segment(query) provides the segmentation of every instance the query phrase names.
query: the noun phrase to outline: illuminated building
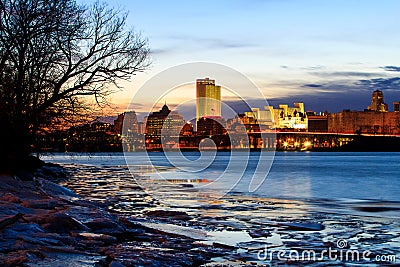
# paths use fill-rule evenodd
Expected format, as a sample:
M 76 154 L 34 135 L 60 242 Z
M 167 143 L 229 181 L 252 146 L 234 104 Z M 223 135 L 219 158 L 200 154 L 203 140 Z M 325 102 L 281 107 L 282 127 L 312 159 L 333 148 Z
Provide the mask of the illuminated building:
M 221 117 L 202 117 L 201 119 L 197 121 L 197 135 L 204 136 L 206 136 L 221 135 L 226 133 L 226 124 L 225 120 Z
M 162 132 L 163 137 L 164 136 L 179 136 L 180 133 L 185 123 L 182 115 L 174 111 L 171 111 L 168 116 L 165 120 Z
M 395 102 L 393 103 L 394 107 L 394 112 L 400 112 L 400 102 Z
M 114 130 L 113 126 L 109 123 L 99 122 L 94 122 L 91 124 L 86 124 L 70 128 L 68 132 L 69 132 L 69 136 L 65 145 L 66 151 L 96 152 L 107 151 L 121 151 L 121 146 L 120 139 L 118 135 L 114 134 Z
M 287 104 L 279 105 L 278 113 L 277 115 L 274 109 L 274 114 L 275 118 L 278 114 L 278 121 L 277 128 L 304 129 L 302 130 L 307 129 L 307 118 L 304 109 L 304 103 L 294 103 L 294 107 L 289 107 Z
M 194 127 L 192 123 L 190 122 L 186 122 L 183 126 L 181 130 L 180 135 L 185 136 L 192 136 L 194 132 Z
M 255 119 L 255 124 L 259 124 L 261 130 L 267 128 L 276 129 L 294 129 L 303 130 L 307 129 L 307 117 L 304 108 L 304 103 L 298 102 L 292 107 L 290 107 L 286 104 L 282 104 L 276 109 L 271 106 L 265 106 L 263 111 L 258 108 L 252 108 L 252 111 L 248 112 L 244 112 L 247 117 L 251 117 Z
M 169 134 L 173 134 L 178 135 L 181 129 L 184 124 L 183 116 L 175 112 L 170 110 L 166 104 L 165 104 L 160 111 L 151 113 L 145 120 L 146 122 L 146 136 L 159 136 Z
M 164 122 L 168 116 L 170 112 L 169 108 L 165 104 L 160 111 L 151 113 L 150 115 L 145 118 L 146 124 L 146 135 L 149 136 L 161 136 L 161 131 L 164 124 Z
M 229 131 L 237 133 L 241 133 L 248 132 L 246 133 L 255 132 L 260 132 L 260 123 L 259 125 L 257 119 L 253 117 L 253 113 L 251 112 L 245 112 L 245 114 L 238 114 L 235 118 L 229 119 L 227 121 L 226 126 Z
M 328 117 L 326 114 L 322 114 L 318 115 L 314 112 L 307 112 L 308 130 L 308 132 L 327 132 L 328 130 Z
M 129 111 L 118 115 L 117 119 L 115 120 L 114 121 L 114 130 L 115 134 L 119 134 L 122 135 L 124 131 L 125 134 L 132 133 L 139 133 L 139 127 L 136 114 L 134 111 Z
M 328 132 L 337 133 L 365 134 L 400 134 L 400 112 L 387 112 L 355 111 L 345 110 L 341 112 L 328 115 Z
M 272 113 L 268 106 L 265 106 L 264 110 L 262 110 L 259 108 L 251 108 L 251 111 L 249 112 L 245 112 L 245 116 L 251 118 L 249 117 L 254 118 L 255 122 L 254 124 L 258 124 L 261 126 L 259 127 L 266 126 L 266 128 L 273 128 L 273 122 Z
M 160 111 L 151 113 L 151 114 L 143 119 L 146 125 L 145 140 L 146 149 L 163 149 L 163 141 L 167 141 L 164 143 L 170 146 L 176 146 L 178 141 L 173 138 L 179 138 L 179 134 L 182 128 L 185 123 L 182 116 L 176 112 L 170 110 L 166 104 L 165 104 Z
M 328 115 L 328 132 L 335 133 L 367 134 L 377 134 L 400 135 L 400 102 L 394 102 L 394 112 L 388 112 L 387 104 L 384 103 L 383 93 L 379 90 L 375 90 L 372 94 L 371 106 L 368 107 L 368 110 L 362 111 L 356 111 L 344 110 L 341 112 Z
M 215 80 L 211 80 L 208 78 L 203 79 L 197 79 L 196 82 L 196 122 L 203 117 L 221 117 L 221 87 L 215 85 Z
M 379 90 L 375 90 L 372 94 L 372 97 L 371 106 L 368 106 L 368 110 L 383 112 L 387 112 L 388 110 L 388 106 L 385 102 L 384 104 L 384 97 L 383 92 Z
M 124 113 L 120 114 L 119 114 L 116 120 L 114 120 L 114 133 L 117 134 L 122 134 L 122 130 L 124 117 Z
M 146 132 L 146 123 L 142 121 L 143 122 L 138 122 L 138 133 L 141 134 L 145 134 Z

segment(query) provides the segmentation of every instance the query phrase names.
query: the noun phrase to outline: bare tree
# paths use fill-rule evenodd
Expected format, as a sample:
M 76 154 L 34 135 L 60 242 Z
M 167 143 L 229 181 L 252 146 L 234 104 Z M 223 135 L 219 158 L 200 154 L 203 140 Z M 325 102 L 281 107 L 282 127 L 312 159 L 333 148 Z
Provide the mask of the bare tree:
M 119 88 L 118 81 L 129 79 L 134 73 L 142 71 L 148 67 L 149 63 L 148 59 L 149 51 L 146 40 L 132 30 L 128 29 L 126 23 L 127 14 L 99 3 L 89 6 L 78 5 L 74 0 L 0 0 L 0 142 L 0 160 L 6 165 L 30 154 L 31 135 L 39 128 L 57 118 L 76 113 L 83 108 L 82 99 L 89 96 L 94 98 L 100 105 L 115 88 Z

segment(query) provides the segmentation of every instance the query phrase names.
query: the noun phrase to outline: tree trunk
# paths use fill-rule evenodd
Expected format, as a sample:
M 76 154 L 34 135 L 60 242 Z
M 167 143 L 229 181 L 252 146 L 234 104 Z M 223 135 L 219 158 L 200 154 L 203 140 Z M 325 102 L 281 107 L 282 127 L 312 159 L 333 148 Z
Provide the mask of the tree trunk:
M 33 171 L 35 169 L 39 167 L 38 161 L 31 157 L 30 156 L 32 137 L 26 124 L 20 119 L 7 117 L 2 114 L 1 113 L 0 118 L 1 131 L 0 132 L 0 173 L 14 173 L 21 170 Z

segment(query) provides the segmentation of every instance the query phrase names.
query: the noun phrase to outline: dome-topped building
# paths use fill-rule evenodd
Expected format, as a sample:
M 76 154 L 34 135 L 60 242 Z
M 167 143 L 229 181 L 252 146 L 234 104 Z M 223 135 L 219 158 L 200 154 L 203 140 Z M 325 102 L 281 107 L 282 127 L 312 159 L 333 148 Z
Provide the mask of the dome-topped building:
M 160 113 L 162 113 L 168 115 L 171 111 L 166 104 L 167 103 L 165 103 L 160 111 Z
M 154 112 L 149 115 L 146 120 L 146 134 L 150 136 L 161 136 L 163 130 L 167 132 L 173 129 L 179 132 L 184 123 L 183 116 L 175 111 L 170 110 L 166 103 L 162 107 L 158 112 Z

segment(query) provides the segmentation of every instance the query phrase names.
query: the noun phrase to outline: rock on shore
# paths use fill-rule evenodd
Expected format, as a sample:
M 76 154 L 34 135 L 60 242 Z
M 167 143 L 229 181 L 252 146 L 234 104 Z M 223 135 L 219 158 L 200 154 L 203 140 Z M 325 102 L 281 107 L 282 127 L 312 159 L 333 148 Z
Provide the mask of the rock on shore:
M 194 245 L 197 240 L 184 236 L 179 236 L 147 227 L 139 222 L 133 222 L 121 216 L 108 212 L 91 202 L 83 200 L 75 193 L 55 183 L 67 178 L 67 174 L 63 168 L 52 165 L 46 165 L 29 178 L 27 173 L 23 174 L 23 179 L 17 176 L 0 175 L 0 266 L 149 266 L 194 266 L 206 263 L 211 255 L 221 255 L 227 250 L 204 245 Z M 177 214 L 178 217 L 185 217 L 185 214 Z M 49 178 L 56 182 L 52 182 L 45 178 Z M 153 216 L 158 214 L 148 214 Z

